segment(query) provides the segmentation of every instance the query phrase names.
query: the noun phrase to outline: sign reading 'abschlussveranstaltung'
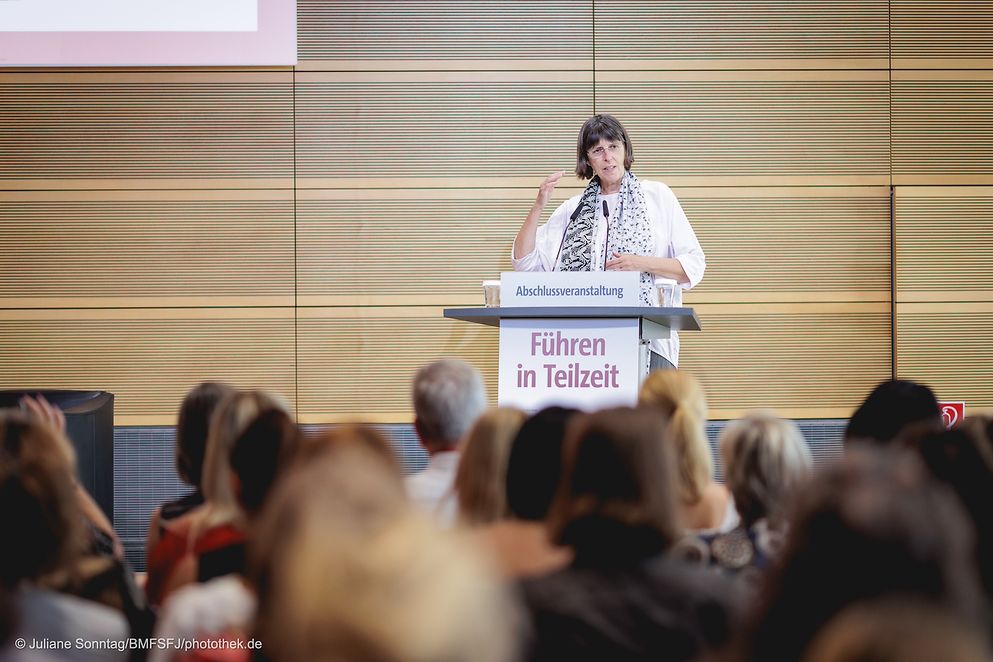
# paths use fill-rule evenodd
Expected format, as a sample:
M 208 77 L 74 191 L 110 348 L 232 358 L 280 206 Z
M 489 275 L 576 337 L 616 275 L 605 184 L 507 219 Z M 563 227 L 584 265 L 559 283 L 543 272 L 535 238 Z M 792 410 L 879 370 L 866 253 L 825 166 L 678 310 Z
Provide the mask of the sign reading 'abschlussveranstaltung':
M 501 277 L 501 305 L 506 307 L 525 306 L 639 306 L 640 276 L 637 272 L 610 271 L 606 272 L 502 272 Z

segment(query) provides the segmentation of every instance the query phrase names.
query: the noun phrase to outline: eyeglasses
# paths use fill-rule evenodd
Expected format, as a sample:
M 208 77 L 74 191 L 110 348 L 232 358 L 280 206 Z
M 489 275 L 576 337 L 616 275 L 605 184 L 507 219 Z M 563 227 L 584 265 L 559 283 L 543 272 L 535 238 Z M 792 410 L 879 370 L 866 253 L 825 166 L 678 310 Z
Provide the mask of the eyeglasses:
M 590 158 L 603 158 L 608 152 L 611 156 L 615 156 L 622 149 L 622 143 L 612 142 L 607 145 L 606 148 L 602 145 L 596 147 L 588 151 L 587 154 Z

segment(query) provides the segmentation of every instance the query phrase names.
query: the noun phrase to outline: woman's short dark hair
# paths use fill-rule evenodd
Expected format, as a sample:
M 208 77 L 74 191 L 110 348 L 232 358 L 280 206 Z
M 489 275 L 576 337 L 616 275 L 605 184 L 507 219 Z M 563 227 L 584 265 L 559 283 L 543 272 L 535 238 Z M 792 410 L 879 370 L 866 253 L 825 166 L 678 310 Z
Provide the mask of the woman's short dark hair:
M 549 526 L 552 538 L 557 544 L 574 547 L 577 558 L 608 560 L 628 560 L 649 558 L 665 551 L 680 535 L 674 487 L 674 470 L 670 446 L 664 438 L 667 420 L 663 413 L 646 408 L 633 409 L 624 407 L 576 417 L 568 428 L 565 449 L 565 473 L 549 515 Z
M 197 488 L 201 487 L 203 466 L 207 439 L 211 416 L 219 403 L 223 398 L 234 391 L 232 387 L 222 383 L 206 382 L 198 385 L 188 392 L 181 405 L 179 412 L 176 431 L 176 460 L 178 474 L 184 482 Z
M 591 179 L 594 175 L 594 171 L 588 160 L 587 152 L 596 146 L 601 139 L 622 142 L 625 148 L 624 165 L 625 170 L 629 170 L 634 160 L 632 145 L 627 133 L 620 121 L 611 115 L 599 114 L 588 119 L 581 128 L 577 143 L 577 157 L 576 174 L 581 179 Z

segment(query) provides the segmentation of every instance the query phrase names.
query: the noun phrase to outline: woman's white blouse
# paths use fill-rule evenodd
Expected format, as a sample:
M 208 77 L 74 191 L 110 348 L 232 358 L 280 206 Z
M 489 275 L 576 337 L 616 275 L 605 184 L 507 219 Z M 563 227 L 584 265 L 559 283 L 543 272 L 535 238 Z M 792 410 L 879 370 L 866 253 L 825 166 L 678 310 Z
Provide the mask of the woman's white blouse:
M 673 306 L 682 306 L 681 289 L 690 289 L 699 283 L 703 276 L 706 265 L 704 252 L 675 194 L 664 183 L 642 180 L 642 188 L 651 225 L 655 248 L 654 257 L 678 259 L 690 281 L 676 289 Z M 537 229 L 535 250 L 521 258 L 511 254 L 514 269 L 518 271 L 553 271 L 567 225 L 581 198 L 581 193 L 562 203 L 552 214 L 547 223 Z M 652 340 L 652 350 L 678 366 L 679 346 L 678 334 L 674 331 L 668 340 Z M 592 255 L 595 264 L 603 264 L 603 253 L 607 239 L 606 226 L 602 213 L 598 208 Z M 613 219 L 617 195 L 605 197 Z

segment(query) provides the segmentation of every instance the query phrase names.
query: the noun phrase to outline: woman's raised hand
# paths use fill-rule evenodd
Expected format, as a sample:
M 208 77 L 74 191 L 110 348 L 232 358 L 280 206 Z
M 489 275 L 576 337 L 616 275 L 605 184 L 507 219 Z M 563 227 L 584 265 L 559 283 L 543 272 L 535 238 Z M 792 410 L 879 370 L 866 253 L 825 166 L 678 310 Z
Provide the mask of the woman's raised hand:
M 66 432 L 66 421 L 62 410 L 48 402 L 41 394 L 34 397 L 28 395 L 21 398 L 20 403 L 23 409 L 40 422 L 63 434 Z
M 536 199 L 536 206 L 543 208 L 548 202 L 556 186 L 564 174 L 564 171 L 559 171 L 549 175 L 541 184 Z
M 515 239 L 513 255 L 517 258 L 529 255 L 535 250 L 535 239 L 539 220 L 544 208 L 547 204 L 558 182 L 564 176 L 564 170 L 551 174 L 542 182 L 535 201 L 530 210 Z

